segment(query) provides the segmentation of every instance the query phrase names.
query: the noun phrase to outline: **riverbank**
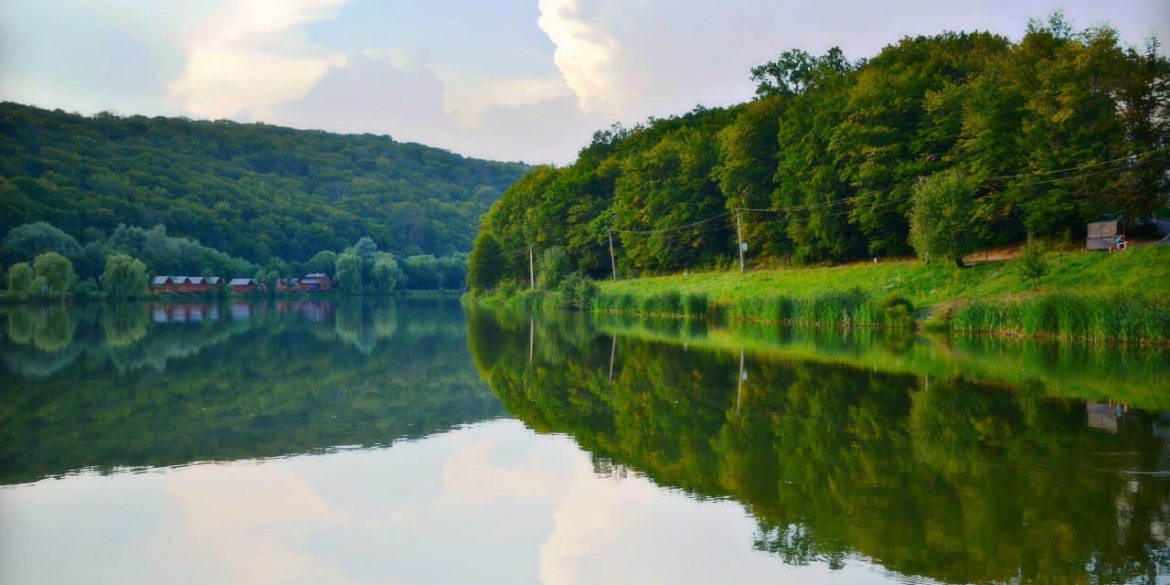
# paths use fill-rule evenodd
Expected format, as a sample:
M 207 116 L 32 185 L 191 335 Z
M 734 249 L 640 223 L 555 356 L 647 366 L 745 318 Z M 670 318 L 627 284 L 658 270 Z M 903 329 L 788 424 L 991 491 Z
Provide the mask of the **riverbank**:
M 1170 343 L 1170 246 L 1142 246 L 1119 252 L 1056 252 L 1045 255 L 1048 271 L 1035 285 L 1020 274 L 1015 260 L 976 261 L 962 270 L 950 264 L 926 264 L 912 259 L 819 268 L 695 273 L 602 283 L 593 307 L 599 311 L 696 317 L 698 300 L 711 312 L 736 320 L 861 327 L 902 327 L 907 325 L 1014 336 L 1045 337 L 1111 342 Z M 900 318 L 898 306 L 904 306 L 914 318 L 910 322 Z

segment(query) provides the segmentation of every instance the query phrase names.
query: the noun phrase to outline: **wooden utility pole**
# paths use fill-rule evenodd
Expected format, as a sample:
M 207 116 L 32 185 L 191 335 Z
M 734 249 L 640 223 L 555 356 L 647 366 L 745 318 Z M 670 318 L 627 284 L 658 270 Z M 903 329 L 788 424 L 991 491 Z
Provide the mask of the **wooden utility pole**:
M 610 361 L 609 366 L 608 385 L 612 387 L 613 380 L 613 376 L 614 366 L 616 351 L 616 333 L 612 334 L 611 351 Z
M 740 359 L 740 367 L 736 401 L 736 414 L 739 415 L 741 410 L 741 400 L 743 383 L 747 377 L 744 367 L 744 350 L 741 346 Z
M 532 290 L 535 290 L 534 269 L 533 250 L 532 246 L 529 246 L 530 273 L 530 286 Z
M 612 280 L 616 283 L 616 264 L 613 247 L 612 229 L 608 230 L 609 248 L 611 259 Z
M 739 257 L 741 273 L 742 275 L 745 271 L 744 260 L 745 245 L 742 236 L 742 230 L 740 216 L 740 208 L 735 208 L 737 228 L 737 236 L 739 251 Z

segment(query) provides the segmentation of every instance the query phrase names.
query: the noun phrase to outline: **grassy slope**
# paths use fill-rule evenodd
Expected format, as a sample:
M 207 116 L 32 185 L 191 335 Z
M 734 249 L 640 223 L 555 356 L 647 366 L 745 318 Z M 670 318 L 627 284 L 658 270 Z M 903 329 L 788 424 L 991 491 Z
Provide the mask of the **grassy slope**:
M 912 260 L 865 263 L 837 267 L 798 269 L 761 270 L 741 275 L 738 271 L 699 273 L 600 283 L 603 291 L 610 294 L 630 293 L 638 296 L 674 290 L 684 293 L 706 293 L 712 302 L 726 304 L 745 298 L 779 295 L 802 297 L 825 291 L 859 288 L 879 297 L 892 292 L 903 296 L 928 313 L 950 304 L 971 300 L 1012 299 L 1034 294 L 1028 282 L 1017 273 L 1012 261 L 990 261 L 959 270 L 952 265 L 926 264 Z M 1048 254 L 1051 272 L 1041 280 L 1037 292 L 1064 292 L 1089 295 L 1127 293 L 1151 298 L 1170 299 L 1170 246 L 1142 246 L 1119 253 L 1095 252 L 1061 252 Z

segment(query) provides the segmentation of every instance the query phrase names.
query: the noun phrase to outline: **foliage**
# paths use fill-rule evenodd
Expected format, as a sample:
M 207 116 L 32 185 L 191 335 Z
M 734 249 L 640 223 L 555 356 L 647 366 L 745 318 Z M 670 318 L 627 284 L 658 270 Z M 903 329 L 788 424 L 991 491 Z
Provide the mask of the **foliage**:
M 1050 272 L 1050 267 L 1042 247 L 1033 237 L 1029 236 L 1018 257 L 1015 262 L 1016 268 L 1020 275 L 1031 283 L 1032 290 L 1036 289 L 1038 281 Z
M 1015 303 L 1005 302 L 972 302 L 958 308 L 953 316 L 952 326 L 956 331 L 1039 337 L 1051 337 L 1068 340 L 1152 344 L 1164 344 L 1170 341 L 1170 303 L 1164 299 L 1138 298 L 1126 293 L 1118 293 L 1107 295 L 1078 295 L 1066 293 L 1052 293 L 1032 297 Z
M 37 276 L 44 278 L 50 294 L 64 298 L 72 288 L 76 278 L 72 263 L 69 259 L 56 252 L 46 252 L 37 256 L 34 261 L 33 269 Z
M 30 264 L 26 262 L 20 262 L 9 267 L 6 277 L 7 290 L 10 295 L 17 299 L 22 299 L 30 293 L 35 273 Z
M 24 261 L 30 262 L 42 253 L 55 252 L 69 259 L 76 259 L 82 257 L 82 248 L 76 239 L 54 226 L 41 221 L 14 227 L 8 231 L 0 249 L 0 263 L 7 265 Z
M 551 290 L 556 289 L 572 270 L 570 262 L 564 248 L 555 246 L 544 251 L 541 255 L 537 264 L 536 279 L 537 287 L 544 290 Z
M 105 269 L 100 278 L 102 292 L 105 297 L 115 301 L 121 301 L 141 297 L 146 293 L 148 282 L 147 270 L 144 263 L 126 254 L 117 254 L 106 258 Z
M 469 286 L 473 294 L 494 288 L 502 276 L 505 266 L 505 262 L 498 239 L 489 231 L 481 231 L 476 240 L 475 246 L 468 258 L 468 269 L 467 278 Z
M 378 291 L 383 294 L 387 294 L 393 292 L 399 281 L 402 277 L 402 271 L 392 255 L 388 253 L 378 253 L 375 258 L 373 274 L 374 280 Z
M 927 178 L 914 187 L 912 201 L 909 240 L 919 257 L 927 261 L 933 258 L 954 261 L 958 266 L 963 267 L 963 256 L 974 250 L 974 243 L 969 227 L 974 211 L 972 199 L 974 188 L 956 172 L 947 171 Z
M 706 295 L 712 307 L 738 311 L 737 318 L 778 322 L 790 320 L 794 310 L 790 301 L 858 290 L 872 301 L 871 314 L 884 314 L 893 322 L 909 323 L 903 310 L 911 316 L 945 313 L 955 305 L 975 302 L 998 305 L 1029 292 L 1029 285 L 1021 280 L 1011 262 L 981 262 L 962 271 L 932 263 L 902 262 L 863 263 L 842 267 L 755 271 L 744 274 L 720 272 L 697 273 L 616 282 L 600 281 L 600 296 L 595 306 L 600 309 L 635 313 L 642 298 L 674 290 L 682 295 Z M 1115 298 L 1119 311 L 1135 303 L 1157 302 L 1170 296 L 1170 246 L 1142 246 L 1127 250 L 1125 254 L 1050 253 L 1047 258 L 1051 271 L 1045 281 L 1053 291 L 1079 296 L 1099 296 Z M 1147 311 L 1135 309 L 1130 315 L 1147 315 Z
M 727 264 L 737 253 L 736 215 L 749 250 L 746 259 L 758 267 L 828 264 L 906 256 L 916 249 L 942 260 L 959 261 L 963 250 L 1018 243 L 1030 232 L 1040 238 L 1074 240 L 1083 237 L 1086 223 L 1110 215 L 1123 215 L 1130 229 L 1145 223 L 1170 192 L 1170 157 L 1164 156 L 1170 133 L 1170 62 L 1153 41 L 1140 50 L 1120 45 L 1117 32 L 1105 26 L 1077 31 L 1058 13 L 1044 22 L 1033 22 L 1019 41 L 988 33 L 951 32 L 899 39 L 868 59 L 849 61 L 838 48 L 818 57 L 796 49 L 750 71 L 758 90 L 755 101 L 726 108 L 696 108 L 688 113 L 597 132 L 571 166 L 536 168 L 510 186 L 485 217 L 480 232 L 490 234 L 504 255 L 502 273 L 485 284 L 527 277 L 527 260 L 520 250 L 564 247 L 574 269 L 598 280 L 609 275 L 611 242 L 616 274 L 624 278 L 707 269 Z M 948 176 L 964 185 L 949 199 L 929 199 L 919 178 L 936 187 Z M 920 228 L 910 232 L 916 213 Z
M 89 117 L 9 103 L 0 104 L 0 136 L 4 136 L 0 165 L 0 234 L 26 223 L 47 222 L 86 242 L 104 239 L 121 225 L 163 226 L 170 233 L 265 267 L 273 256 L 289 262 L 305 261 L 321 250 L 340 250 L 367 234 L 384 250 L 401 257 L 417 254 L 445 256 L 470 250 L 478 221 L 503 190 L 529 169 L 528 165 L 477 160 L 418 144 L 397 142 L 388 136 L 335 134 L 225 121 L 194 121 L 183 118 L 121 117 L 105 113 Z M 0 255 L 0 265 L 29 260 L 47 249 L 16 249 L 27 256 Z M 150 258 L 125 250 L 117 250 L 137 256 L 154 268 Z M 54 249 L 76 261 L 72 251 Z
M 310 273 L 317 273 L 326 274 L 332 277 L 335 275 L 335 266 L 338 254 L 330 250 L 324 250 L 311 257 L 305 265 Z
M 363 269 L 361 256 L 351 251 L 347 251 L 337 257 L 335 268 L 336 280 L 339 287 L 342 291 L 351 294 L 360 294 L 362 291 L 362 273 Z

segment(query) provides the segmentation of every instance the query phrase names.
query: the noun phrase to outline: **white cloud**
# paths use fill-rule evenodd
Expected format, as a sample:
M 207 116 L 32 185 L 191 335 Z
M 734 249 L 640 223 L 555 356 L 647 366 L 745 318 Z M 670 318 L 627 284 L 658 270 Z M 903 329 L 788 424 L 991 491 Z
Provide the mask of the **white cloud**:
M 213 118 L 240 116 L 246 113 L 257 118 L 270 118 L 276 105 L 300 99 L 331 66 L 344 64 L 344 54 L 312 46 L 305 41 L 301 29 L 306 24 L 330 18 L 346 0 L 228 0 L 220 9 L 204 19 L 189 31 L 184 40 L 186 63 L 182 76 L 169 84 L 168 89 L 172 100 L 180 104 L 185 111 L 195 116 Z
M 630 99 L 636 99 L 642 88 L 631 76 L 622 75 L 622 63 L 630 65 L 629 55 L 623 55 L 618 39 L 608 28 L 609 23 L 603 18 L 588 19 L 577 0 L 540 0 L 538 25 L 556 46 L 554 60 L 565 81 L 578 98 L 579 107 L 586 113 L 600 112 L 620 114 L 623 104 Z M 599 17 L 603 17 L 606 12 L 600 11 Z
M 446 86 L 443 98 L 446 113 L 453 123 L 466 130 L 481 130 L 485 128 L 483 115 L 495 106 L 518 107 L 537 104 L 543 101 L 571 96 L 572 92 L 563 79 L 558 77 L 495 78 L 476 75 L 471 72 L 452 72 L 447 74 L 441 74 Z

